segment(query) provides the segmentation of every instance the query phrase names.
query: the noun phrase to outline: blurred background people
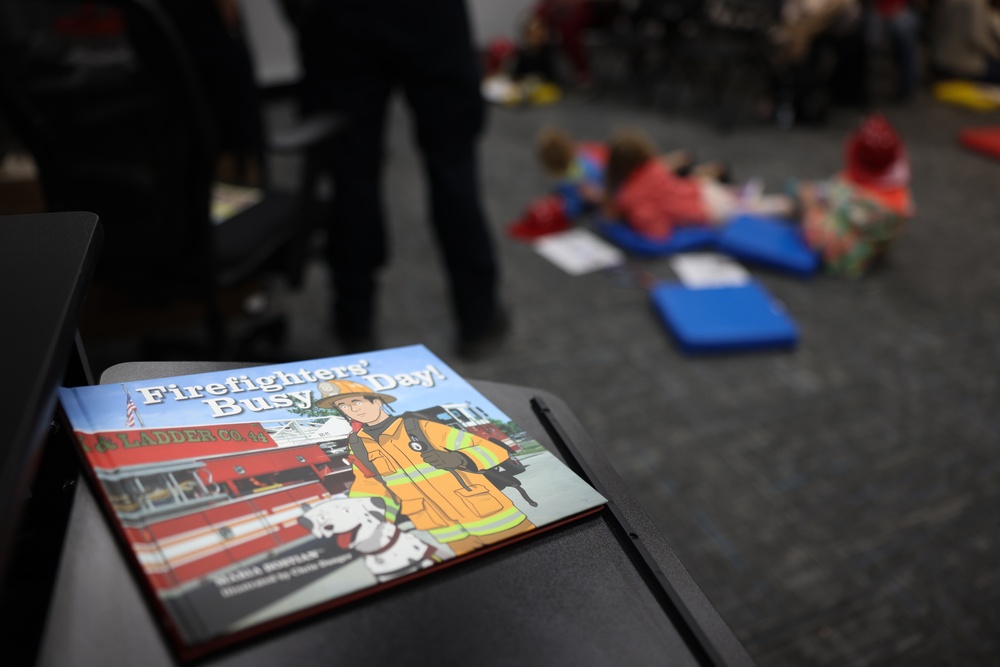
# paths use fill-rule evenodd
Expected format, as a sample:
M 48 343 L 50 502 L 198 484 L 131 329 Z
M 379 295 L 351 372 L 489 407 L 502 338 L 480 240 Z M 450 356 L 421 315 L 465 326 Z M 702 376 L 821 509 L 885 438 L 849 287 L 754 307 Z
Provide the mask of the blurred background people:
M 958 78 L 1000 84 L 1000 0 L 939 0 L 931 13 L 929 24 L 929 61 L 935 75 L 941 78 Z
M 887 37 L 891 46 L 896 68 L 896 86 L 894 97 L 899 101 L 904 101 L 910 98 L 918 87 L 921 79 L 919 65 L 921 41 L 921 18 L 912 0 L 873 0 L 867 14 L 869 41 L 876 43 L 883 37 Z
M 513 80 L 521 80 L 528 77 L 536 77 L 542 80 L 552 82 L 556 81 L 555 65 L 553 49 L 549 26 L 540 18 L 536 16 L 530 16 L 523 29 L 520 41 L 515 54 L 512 76 Z
M 780 20 L 773 32 L 774 40 L 773 59 L 778 123 L 788 125 L 794 121 L 823 122 L 830 105 L 865 107 L 869 102 L 868 81 L 868 54 L 861 2 L 857 0 L 784 0 L 781 7 Z
M 620 0 L 539 0 L 534 10 L 534 15 L 550 28 L 550 32 L 558 38 L 560 47 L 571 65 L 575 85 L 582 90 L 589 90 L 594 83 L 590 55 L 584 40 L 586 31 L 591 29 L 611 26 L 619 16 L 622 8 Z

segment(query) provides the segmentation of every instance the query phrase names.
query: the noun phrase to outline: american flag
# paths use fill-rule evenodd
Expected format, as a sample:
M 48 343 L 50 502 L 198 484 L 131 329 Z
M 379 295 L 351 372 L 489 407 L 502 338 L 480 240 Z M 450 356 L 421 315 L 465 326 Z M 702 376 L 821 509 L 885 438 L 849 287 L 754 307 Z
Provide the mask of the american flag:
M 135 426 L 137 412 L 137 408 L 130 395 L 126 390 L 127 401 L 126 406 L 126 423 L 127 427 L 131 427 Z

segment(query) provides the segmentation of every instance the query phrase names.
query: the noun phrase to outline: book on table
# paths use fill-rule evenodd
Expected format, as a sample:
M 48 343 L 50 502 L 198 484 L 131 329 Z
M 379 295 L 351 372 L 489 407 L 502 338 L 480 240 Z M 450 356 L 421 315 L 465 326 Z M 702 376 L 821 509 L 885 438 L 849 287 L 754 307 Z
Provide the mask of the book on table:
M 326 610 L 533 535 L 600 508 L 607 501 L 426 347 L 410 346 L 361 354 L 115 384 L 60 389 L 60 403 L 75 435 L 88 478 L 180 658 L 192 658 L 311 613 Z

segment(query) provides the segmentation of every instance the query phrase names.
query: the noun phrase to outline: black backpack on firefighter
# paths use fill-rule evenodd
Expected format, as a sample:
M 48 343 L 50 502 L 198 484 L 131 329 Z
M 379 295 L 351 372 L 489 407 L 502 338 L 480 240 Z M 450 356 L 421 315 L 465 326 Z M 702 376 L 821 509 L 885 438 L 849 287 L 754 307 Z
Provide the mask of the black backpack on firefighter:
M 495 438 L 488 438 L 491 442 L 505 449 L 509 455 L 508 459 L 493 467 L 482 470 L 464 470 L 471 474 L 480 474 L 499 490 L 509 487 L 515 488 L 530 506 L 537 507 L 537 502 L 532 499 L 523 487 L 521 481 L 515 476 L 525 471 L 525 466 L 514 458 L 514 451 L 505 443 Z M 403 413 L 402 418 L 406 432 L 411 441 L 419 444 L 424 451 L 431 448 L 419 424 L 418 419 L 434 421 L 419 413 Z M 357 433 L 351 433 L 349 443 L 352 454 L 361 461 L 367 463 L 369 459 L 363 443 Z M 463 487 L 467 486 L 456 471 L 452 471 Z M 377 472 L 372 471 L 375 475 L 381 479 Z

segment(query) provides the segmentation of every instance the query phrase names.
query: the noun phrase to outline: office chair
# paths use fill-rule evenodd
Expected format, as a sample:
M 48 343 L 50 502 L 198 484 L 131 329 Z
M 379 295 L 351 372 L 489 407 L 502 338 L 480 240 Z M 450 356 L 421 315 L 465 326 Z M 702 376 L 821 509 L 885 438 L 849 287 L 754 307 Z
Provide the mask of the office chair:
M 280 275 L 294 287 L 299 284 L 311 234 L 323 207 L 315 188 L 327 142 L 337 130 L 338 120 L 321 115 L 272 142 L 278 150 L 305 153 L 305 175 L 297 193 L 279 192 L 269 187 L 262 167 L 261 200 L 222 222 L 212 220 L 212 191 L 220 150 L 218 127 L 205 85 L 205 70 L 217 62 L 196 61 L 176 25 L 155 0 L 101 0 L 97 3 L 66 0 L 0 0 L 0 48 L 0 103 L 13 130 L 35 158 L 49 211 L 86 210 L 99 214 L 107 236 L 95 281 L 125 293 L 135 306 L 158 308 L 192 300 L 204 308 L 211 358 L 232 359 L 246 339 L 234 336 L 224 311 L 223 294 L 268 275 Z M 264 332 L 278 342 L 283 331 L 281 318 L 261 323 L 249 336 Z M 260 109 L 248 104 L 242 112 L 260 115 Z

